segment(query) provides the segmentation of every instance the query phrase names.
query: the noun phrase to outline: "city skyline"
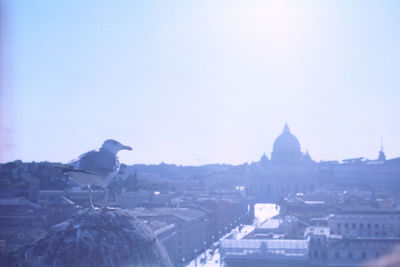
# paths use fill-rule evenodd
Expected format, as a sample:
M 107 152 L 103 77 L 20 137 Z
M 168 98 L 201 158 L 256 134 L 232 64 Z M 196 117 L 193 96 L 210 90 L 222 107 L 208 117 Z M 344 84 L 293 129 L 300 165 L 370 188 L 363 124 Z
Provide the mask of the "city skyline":
M 222 2 L 204 1 L 200 3 L 171 1 L 167 3 L 139 2 L 109 4 L 105 1 L 88 2 L 3 1 L 1 109 L 1 163 L 15 160 L 68 162 L 88 150 L 100 147 L 104 140 L 112 138 L 133 147 L 133 153 L 120 153 L 121 163 L 168 163 L 182 165 L 195 165 L 211 163 L 241 164 L 258 160 L 264 152 L 270 157 L 273 143 L 287 121 L 292 132 L 299 140 L 302 152 L 309 151 L 313 160 L 337 160 L 360 157 L 377 159 L 382 137 L 386 158 L 400 157 L 399 124 L 400 47 L 399 22 L 400 3 L 393 1 L 374 2 L 348 1 L 270 1 Z

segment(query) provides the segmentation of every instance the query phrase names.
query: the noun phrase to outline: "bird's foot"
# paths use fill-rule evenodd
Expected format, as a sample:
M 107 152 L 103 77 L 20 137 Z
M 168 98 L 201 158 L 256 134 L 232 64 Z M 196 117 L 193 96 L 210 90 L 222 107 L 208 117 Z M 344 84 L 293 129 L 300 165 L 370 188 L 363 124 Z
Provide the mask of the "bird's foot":
M 91 208 L 94 210 L 99 210 L 101 208 L 96 207 L 92 204 L 91 203 Z
M 106 206 L 101 209 L 106 210 L 116 210 L 116 208 L 112 207 L 108 207 Z
M 109 210 L 109 211 L 112 210 L 116 210 L 116 208 L 112 207 L 104 206 L 102 209 L 106 211 Z

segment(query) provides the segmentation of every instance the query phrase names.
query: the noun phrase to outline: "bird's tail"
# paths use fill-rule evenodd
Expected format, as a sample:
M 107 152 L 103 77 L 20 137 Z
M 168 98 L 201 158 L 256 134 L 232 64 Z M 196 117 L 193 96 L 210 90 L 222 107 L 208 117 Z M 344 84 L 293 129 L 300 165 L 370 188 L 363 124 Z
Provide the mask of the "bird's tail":
M 60 169 L 63 173 L 63 174 L 67 174 L 73 172 L 77 172 L 86 174 L 95 175 L 94 173 L 88 171 L 82 170 L 78 170 L 73 168 L 73 166 L 67 165 L 63 165 L 59 164 L 61 165 L 52 165 L 56 168 Z
M 73 167 L 68 165 L 58 164 L 54 164 L 53 167 L 57 169 L 59 169 L 64 173 L 70 171 L 74 170 L 73 169 Z

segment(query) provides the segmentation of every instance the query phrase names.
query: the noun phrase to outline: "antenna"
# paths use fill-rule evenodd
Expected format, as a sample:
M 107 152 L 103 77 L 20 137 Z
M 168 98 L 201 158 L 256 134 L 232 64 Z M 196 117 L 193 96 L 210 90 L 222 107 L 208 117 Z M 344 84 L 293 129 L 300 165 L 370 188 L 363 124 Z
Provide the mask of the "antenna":
M 383 151 L 383 137 L 381 135 L 381 151 Z

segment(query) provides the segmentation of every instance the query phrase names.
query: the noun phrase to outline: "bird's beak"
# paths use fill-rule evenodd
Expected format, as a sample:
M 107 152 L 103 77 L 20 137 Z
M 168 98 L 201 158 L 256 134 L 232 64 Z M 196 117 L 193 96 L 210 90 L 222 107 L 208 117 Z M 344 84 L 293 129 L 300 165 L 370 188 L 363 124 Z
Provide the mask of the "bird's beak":
M 123 149 L 127 150 L 131 150 L 133 149 L 129 146 L 123 146 Z

